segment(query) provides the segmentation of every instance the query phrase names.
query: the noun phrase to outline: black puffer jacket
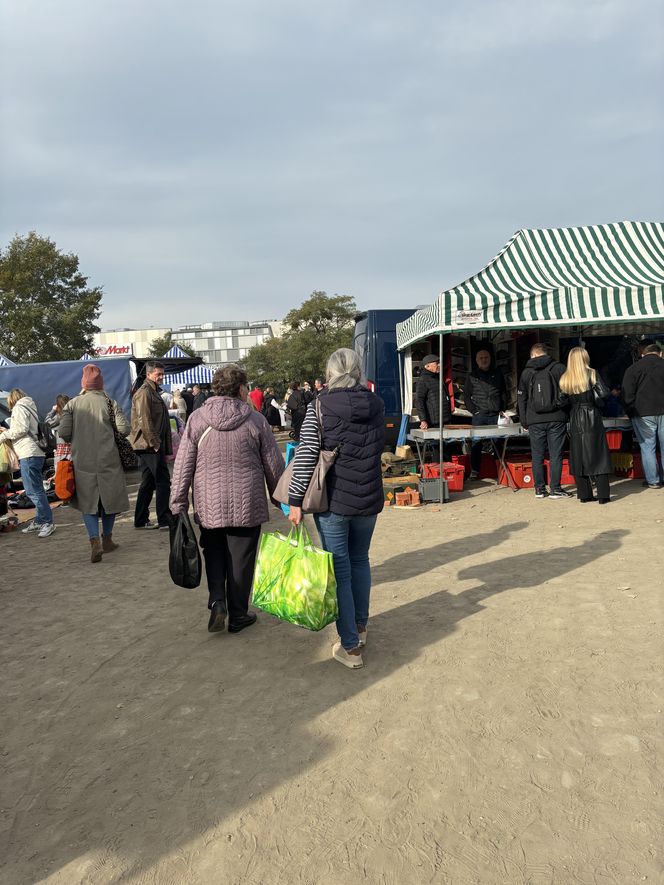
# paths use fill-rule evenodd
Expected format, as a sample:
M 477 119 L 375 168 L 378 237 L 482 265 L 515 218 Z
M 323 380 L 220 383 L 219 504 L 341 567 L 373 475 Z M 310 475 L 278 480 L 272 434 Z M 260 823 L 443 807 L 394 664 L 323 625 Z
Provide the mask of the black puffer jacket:
M 560 407 L 550 412 L 540 413 L 535 411 L 529 401 L 531 385 L 537 372 L 549 371 L 554 379 L 557 386 L 565 368 L 562 364 L 555 361 L 549 355 L 532 358 L 527 362 L 520 379 L 517 394 L 519 419 L 522 425 L 527 428 L 531 424 L 554 422 L 567 422 L 566 412 Z
M 610 393 L 599 378 L 596 385 L 600 398 L 597 404 L 592 390 L 577 394 L 560 393 L 559 402 L 564 409 L 569 410 L 570 458 L 570 471 L 573 476 L 593 476 L 612 473 L 613 470 L 600 408 Z
M 415 393 L 414 406 L 420 420 L 428 423 L 429 427 L 436 427 L 440 425 L 439 412 L 439 389 L 440 375 L 424 369 L 417 382 Z M 451 415 L 450 401 L 447 386 L 443 383 L 443 424 L 449 423 Z
M 504 377 L 500 369 L 492 366 L 487 372 L 476 366 L 466 380 L 464 391 L 465 406 L 474 415 L 496 415 L 505 408 L 506 398 L 506 390 Z

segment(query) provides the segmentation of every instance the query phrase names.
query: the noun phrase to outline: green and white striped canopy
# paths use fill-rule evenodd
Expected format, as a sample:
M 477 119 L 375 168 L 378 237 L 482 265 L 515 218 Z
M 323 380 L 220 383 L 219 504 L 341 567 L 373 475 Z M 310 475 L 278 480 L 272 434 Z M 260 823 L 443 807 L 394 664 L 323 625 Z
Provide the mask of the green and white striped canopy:
M 534 328 L 548 326 L 572 326 L 581 324 L 649 322 L 664 318 L 664 223 L 622 222 L 618 223 L 574 228 L 520 230 L 485 268 L 464 282 L 441 293 L 434 304 L 417 312 L 396 327 L 399 350 L 433 333 L 504 328 Z

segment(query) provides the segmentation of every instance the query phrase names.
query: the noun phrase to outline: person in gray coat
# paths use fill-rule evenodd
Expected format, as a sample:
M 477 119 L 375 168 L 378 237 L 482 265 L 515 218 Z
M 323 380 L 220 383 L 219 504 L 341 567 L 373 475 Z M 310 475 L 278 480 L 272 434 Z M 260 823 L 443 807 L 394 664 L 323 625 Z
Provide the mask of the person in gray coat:
M 101 562 L 102 554 L 111 552 L 119 546 L 111 539 L 116 515 L 129 509 L 129 504 L 125 479 L 110 417 L 112 409 L 119 434 L 129 435 L 130 424 L 117 403 L 109 398 L 103 388 L 103 376 L 97 365 L 87 364 L 83 370 L 81 394 L 68 402 L 61 417 L 58 433 L 63 440 L 71 443 L 76 489 L 71 504 L 80 511 L 89 536 L 91 548 L 91 562 Z M 100 517 L 103 533 L 100 542 L 99 527 Z

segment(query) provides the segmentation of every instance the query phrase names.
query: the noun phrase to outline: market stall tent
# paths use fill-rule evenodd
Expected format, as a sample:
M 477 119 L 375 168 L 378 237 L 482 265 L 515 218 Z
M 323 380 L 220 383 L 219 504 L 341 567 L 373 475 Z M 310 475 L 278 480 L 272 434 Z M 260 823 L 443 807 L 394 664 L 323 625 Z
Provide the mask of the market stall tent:
M 664 319 L 664 224 L 653 222 L 622 222 L 584 227 L 552 229 L 526 229 L 518 231 L 487 266 L 464 282 L 441 293 L 432 306 L 417 311 L 407 320 L 397 325 L 397 345 L 400 351 L 434 333 L 585 325 L 600 323 L 635 323 Z

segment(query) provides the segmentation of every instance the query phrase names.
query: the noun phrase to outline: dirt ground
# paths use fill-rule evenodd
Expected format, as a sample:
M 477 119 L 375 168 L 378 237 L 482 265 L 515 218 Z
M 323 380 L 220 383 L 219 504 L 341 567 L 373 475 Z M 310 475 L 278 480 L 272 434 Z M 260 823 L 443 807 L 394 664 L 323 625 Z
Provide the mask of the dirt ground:
M 374 585 L 365 670 L 349 672 L 329 658 L 335 628 L 314 634 L 259 613 L 259 625 L 238 635 L 208 634 L 205 590 L 185 591 L 170 584 L 167 568 L 168 539 L 163 532 L 136 532 L 127 514 L 116 527 L 121 549 L 92 566 L 79 514 L 68 508 L 56 510 L 57 533 L 46 541 L 20 534 L 0 535 L 2 570 L 1 882 L 6 883 L 286 883 L 417 883 L 599 883 L 662 882 L 662 615 L 664 491 L 642 490 L 640 482 L 619 481 L 610 506 L 543 500 L 485 483 L 443 505 L 381 514 L 372 550 Z

